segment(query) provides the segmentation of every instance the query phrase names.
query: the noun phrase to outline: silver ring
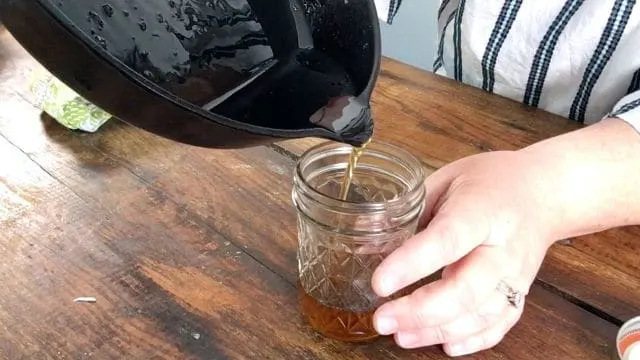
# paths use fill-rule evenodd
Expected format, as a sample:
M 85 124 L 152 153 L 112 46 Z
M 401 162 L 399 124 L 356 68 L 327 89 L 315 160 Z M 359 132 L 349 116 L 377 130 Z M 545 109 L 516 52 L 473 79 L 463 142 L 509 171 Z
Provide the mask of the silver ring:
M 502 293 L 506 296 L 509 303 L 517 309 L 522 309 L 524 302 L 524 297 L 523 293 L 513 288 L 509 285 L 503 280 L 498 283 L 497 290 Z

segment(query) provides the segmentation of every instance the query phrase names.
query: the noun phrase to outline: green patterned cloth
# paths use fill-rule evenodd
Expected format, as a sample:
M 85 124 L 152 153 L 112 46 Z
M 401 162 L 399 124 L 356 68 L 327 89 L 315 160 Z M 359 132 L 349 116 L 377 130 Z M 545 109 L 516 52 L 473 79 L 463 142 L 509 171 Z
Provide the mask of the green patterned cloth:
M 70 129 L 83 131 L 92 133 L 97 131 L 100 127 L 110 119 L 111 115 L 84 99 L 74 91 L 52 75 L 43 69 L 39 69 L 34 72 L 31 84 L 31 89 L 32 93 L 35 97 L 35 102 L 37 106 L 64 126 Z

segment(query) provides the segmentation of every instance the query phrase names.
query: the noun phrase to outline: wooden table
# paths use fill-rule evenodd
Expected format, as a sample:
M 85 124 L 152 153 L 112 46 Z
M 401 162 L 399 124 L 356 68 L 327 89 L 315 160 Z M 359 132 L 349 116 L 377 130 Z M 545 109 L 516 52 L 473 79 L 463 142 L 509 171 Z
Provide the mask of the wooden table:
M 410 351 L 398 349 L 388 337 L 367 345 L 350 345 L 318 337 L 302 320 L 296 304 L 295 214 L 290 199 L 293 165 L 299 154 L 317 139 L 290 141 L 269 146 L 235 151 L 207 150 L 171 142 L 114 120 L 94 135 L 68 131 L 33 107 L 26 79 L 36 64 L 4 30 L 0 29 L 0 249 L 0 266 L 0 359 L 443 359 L 440 347 Z M 640 228 L 626 228 L 567 241 L 552 248 L 533 288 L 522 320 L 499 346 L 469 359 L 606 359 L 610 354 L 618 325 L 640 312 Z M 514 149 L 575 128 L 568 121 L 385 59 L 374 101 L 378 140 L 393 142 L 416 153 L 430 169 L 470 154 L 497 149 Z M 97 297 L 95 304 L 73 303 L 78 296 Z

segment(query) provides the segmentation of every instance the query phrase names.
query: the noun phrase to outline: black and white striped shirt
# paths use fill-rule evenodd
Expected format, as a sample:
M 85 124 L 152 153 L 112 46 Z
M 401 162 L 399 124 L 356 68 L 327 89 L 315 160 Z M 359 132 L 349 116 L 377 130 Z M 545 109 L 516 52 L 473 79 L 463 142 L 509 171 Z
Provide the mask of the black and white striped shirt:
M 636 6 L 636 0 L 442 0 L 438 15 L 440 41 L 434 65 L 435 72 L 481 88 L 549 111 L 579 122 L 590 124 L 608 116 L 616 116 L 628 122 L 640 132 L 640 5 Z M 390 24 L 400 7 L 401 0 L 375 0 L 380 19 Z

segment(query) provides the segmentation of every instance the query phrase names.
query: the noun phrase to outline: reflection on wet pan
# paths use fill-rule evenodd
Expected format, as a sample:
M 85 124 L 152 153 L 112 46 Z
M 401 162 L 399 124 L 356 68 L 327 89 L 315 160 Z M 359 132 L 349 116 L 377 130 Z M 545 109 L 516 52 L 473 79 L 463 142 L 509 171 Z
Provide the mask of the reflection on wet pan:
M 356 143 L 371 136 L 372 125 L 368 109 L 370 93 L 377 73 L 379 58 L 378 30 L 373 5 L 370 0 L 352 0 L 348 2 L 327 0 L 76 0 L 26 0 L 23 4 L 11 1 L 0 5 L 0 9 L 4 14 L 19 13 L 18 8 L 40 5 L 74 32 L 79 32 L 81 40 L 94 43 L 99 55 L 111 62 L 111 56 L 123 66 L 140 75 L 137 81 L 169 100 L 173 97 L 187 102 L 181 106 L 195 105 L 194 111 L 211 120 L 185 123 L 193 127 L 184 134 L 170 133 L 175 125 L 161 126 L 155 123 L 164 119 L 140 119 L 151 115 L 129 109 L 118 111 L 122 105 L 108 106 L 115 100 L 92 98 L 91 89 L 103 85 L 94 83 L 79 91 L 82 95 L 125 120 L 157 133 L 191 143 L 187 136 L 212 130 L 208 127 L 198 131 L 196 127 L 221 122 L 229 126 L 268 134 L 298 137 L 307 136 L 321 136 Z M 94 78 L 92 74 L 80 76 L 74 74 L 71 83 L 83 77 Z M 154 117 L 170 116 L 166 110 L 158 111 Z M 36 36 L 26 28 L 20 28 L 25 36 Z M 59 76 L 72 71 L 65 69 L 54 73 Z M 335 108 L 339 104 L 349 104 L 348 108 Z M 180 114 L 172 113 L 172 122 Z

